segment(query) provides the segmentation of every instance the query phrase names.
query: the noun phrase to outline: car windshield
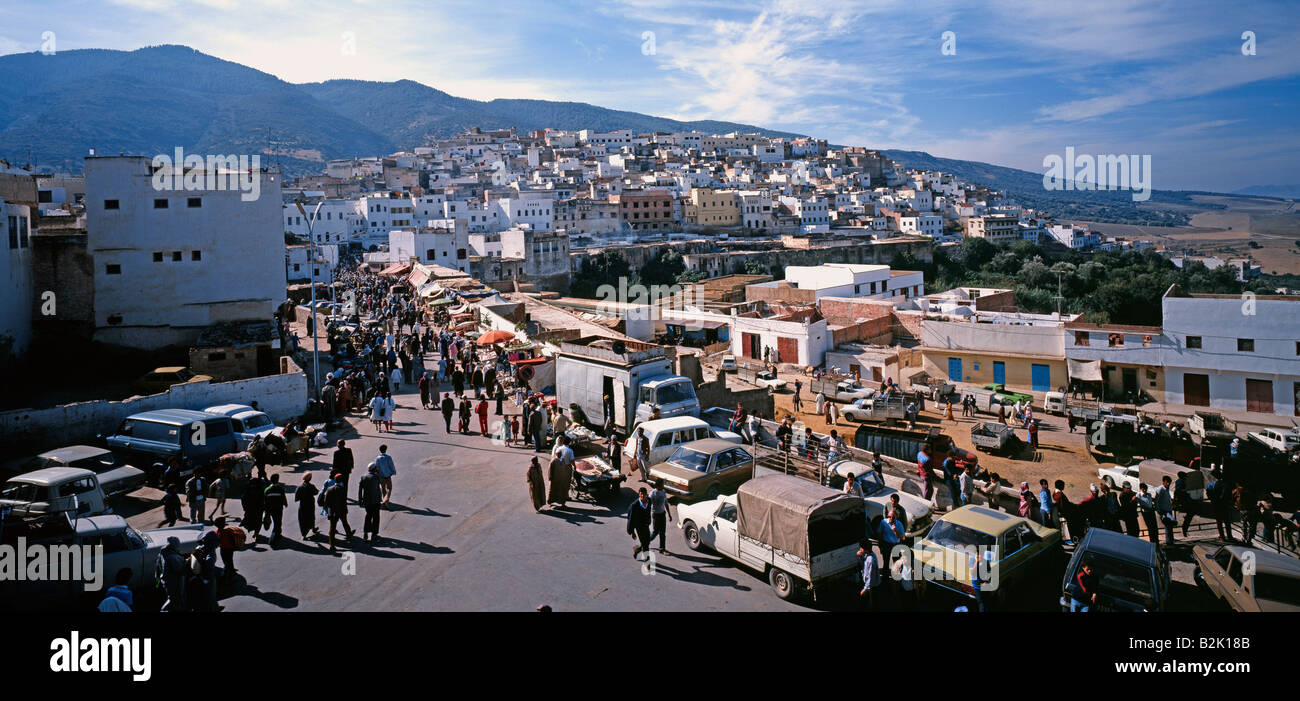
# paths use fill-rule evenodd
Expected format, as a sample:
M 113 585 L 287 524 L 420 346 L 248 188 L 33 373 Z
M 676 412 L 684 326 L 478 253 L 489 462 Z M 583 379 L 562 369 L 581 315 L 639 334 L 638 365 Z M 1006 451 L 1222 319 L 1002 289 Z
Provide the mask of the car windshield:
M 862 490 L 864 496 L 873 496 L 887 489 L 878 473 L 873 471 L 860 476 L 857 481 Z
M 99 473 L 116 468 L 119 464 L 115 454 L 109 452 L 105 452 L 100 454 L 83 458 L 73 462 L 69 466 L 93 471 Z
M 1253 580 L 1256 598 L 1300 607 L 1300 579 L 1280 576 L 1273 574 L 1256 572 Z
M 683 447 L 674 452 L 668 462 L 672 464 L 702 473 L 706 472 L 709 464 L 710 455 L 700 451 Z
M 672 404 L 694 400 L 695 396 L 692 388 L 689 382 L 678 382 L 678 383 L 662 386 L 657 388 L 655 393 L 656 399 L 658 404 Z
M 10 482 L 0 487 L 0 499 L 10 500 L 22 502 L 34 502 L 42 498 L 45 493 L 45 488 L 34 484 L 18 482 Z
M 174 375 L 176 380 L 183 382 L 190 380 L 194 376 L 187 369 L 183 369 L 178 371 Z
M 925 537 L 925 541 L 949 548 L 963 548 L 971 546 L 979 546 L 992 547 L 996 545 L 996 539 L 993 535 L 977 531 L 968 527 L 941 520 L 934 525 Z
M 274 426 L 268 416 L 264 414 L 257 414 L 243 417 L 244 428 L 246 432 L 257 432 Z

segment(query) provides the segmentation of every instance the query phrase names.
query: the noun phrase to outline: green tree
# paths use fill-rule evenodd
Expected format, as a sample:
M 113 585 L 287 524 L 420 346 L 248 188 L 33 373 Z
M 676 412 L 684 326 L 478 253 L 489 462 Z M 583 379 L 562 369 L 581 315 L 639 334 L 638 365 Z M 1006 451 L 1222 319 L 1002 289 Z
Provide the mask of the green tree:
M 683 255 L 670 249 L 657 254 L 640 272 L 640 283 L 646 286 L 659 285 L 669 286 L 677 283 L 678 276 L 686 270 Z
M 584 260 L 580 274 L 571 281 L 570 293 L 576 297 L 593 299 L 597 298 L 599 288 L 604 285 L 610 285 L 617 289 L 621 278 L 625 280 L 630 279 L 630 266 L 621 253 L 613 250 L 605 250 Z

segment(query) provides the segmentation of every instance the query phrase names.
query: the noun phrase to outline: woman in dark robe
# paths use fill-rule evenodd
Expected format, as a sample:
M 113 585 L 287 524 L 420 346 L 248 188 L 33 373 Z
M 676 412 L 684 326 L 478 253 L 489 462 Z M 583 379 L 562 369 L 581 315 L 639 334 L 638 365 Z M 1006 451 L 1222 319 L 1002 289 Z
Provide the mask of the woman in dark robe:
M 539 462 L 537 457 L 533 457 L 530 465 L 527 471 L 527 482 L 532 503 L 536 511 L 540 511 L 546 502 L 545 484 Z
M 558 504 L 563 507 L 567 502 L 572 476 L 572 469 L 568 463 L 558 458 L 552 458 L 549 467 L 549 486 L 548 503 Z

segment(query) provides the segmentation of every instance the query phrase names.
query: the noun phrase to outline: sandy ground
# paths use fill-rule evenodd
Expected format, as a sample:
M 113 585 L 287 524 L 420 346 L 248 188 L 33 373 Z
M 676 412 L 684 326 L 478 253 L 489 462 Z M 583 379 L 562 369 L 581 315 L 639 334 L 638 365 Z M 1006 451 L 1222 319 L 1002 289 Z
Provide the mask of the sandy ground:
M 950 421 L 943 417 L 933 404 L 927 403 L 927 409 L 921 413 L 917 427 L 936 427 L 952 438 L 959 447 L 978 454 L 980 463 L 1000 476 L 1004 484 L 1015 485 L 1025 480 L 1036 486 L 1039 478 L 1062 479 L 1067 483 L 1066 491 L 1073 499 L 1087 496 L 1089 484 L 1098 482 L 1097 468 L 1111 463 L 1100 463 L 1086 451 L 1083 431 L 1068 432 L 1064 417 L 1051 416 L 1036 412 L 1035 416 L 1040 420 L 1038 451 L 1031 451 L 1027 445 L 1028 436 L 1026 430 L 1018 429 L 1015 434 L 1025 443 L 1016 454 L 1005 456 L 976 451 L 970 439 L 970 430 L 974 423 L 996 421 L 996 417 L 978 413 L 975 418 L 961 418 L 959 405 L 954 407 L 954 419 Z M 827 433 L 833 428 L 839 431 L 850 445 L 859 423 L 841 417 L 836 425 L 831 425 L 815 412 L 815 397 L 808 390 L 809 378 L 803 378 L 802 412 L 793 412 L 793 383 L 796 375 L 782 375 L 789 388 L 774 395 L 777 421 L 790 414 L 819 433 Z

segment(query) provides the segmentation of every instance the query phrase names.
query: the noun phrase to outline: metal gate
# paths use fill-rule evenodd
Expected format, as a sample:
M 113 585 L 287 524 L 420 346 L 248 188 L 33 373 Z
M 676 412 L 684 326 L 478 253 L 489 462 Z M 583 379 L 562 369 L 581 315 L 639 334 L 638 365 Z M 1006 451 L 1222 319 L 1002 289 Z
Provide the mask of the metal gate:
M 1273 386 L 1271 381 L 1251 379 L 1246 379 L 1246 408 L 1247 412 L 1273 413 Z
M 1208 375 L 1187 373 L 1183 377 L 1183 385 L 1184 403 L 1188 405 L 1201 406 L 1210 406 L 1208 382 Z

